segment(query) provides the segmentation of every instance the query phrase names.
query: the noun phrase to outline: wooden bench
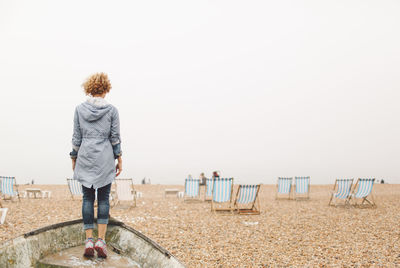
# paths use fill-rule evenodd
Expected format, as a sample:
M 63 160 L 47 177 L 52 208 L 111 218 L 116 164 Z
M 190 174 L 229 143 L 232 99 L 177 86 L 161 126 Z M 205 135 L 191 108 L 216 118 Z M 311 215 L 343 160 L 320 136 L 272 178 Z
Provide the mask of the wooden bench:
M 174 195 L 177 195 L 179 193 L 179 189 L 173 188 L 175 189 L 165 189 L 164 196 L 167 197 L 167 195 L 172 195 L 170 194 Z
M 45 197 L 50 198 L 51 196 L 51 191 L 46 190 L 42 190 L 44 191 L 41 191 L 42 198 L 47 198 Z
M 31 198 L 32 194 L 35 199 L 41 197 L 42 197 L 42 193 L 40 189 L 36 188 L 28 188 L 26 189 L 27 197 L 30 198 Z

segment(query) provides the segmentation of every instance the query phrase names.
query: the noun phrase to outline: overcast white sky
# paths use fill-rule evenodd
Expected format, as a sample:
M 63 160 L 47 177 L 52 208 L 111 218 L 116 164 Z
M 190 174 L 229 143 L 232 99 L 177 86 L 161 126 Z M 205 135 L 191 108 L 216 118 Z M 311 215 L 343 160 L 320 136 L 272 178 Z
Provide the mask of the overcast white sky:
M 65 178 L 72 175 L 70 158 L 74 106 L 86 100 L 80 85 L 89 74 L 101 71 L 108 73 L 113 87 L 106 99 L 120 111 L 124 170 L 121 177 L 132 177 L 137 184 L 143 177 L 150 177 L 153 183 L 182 184 L 186 174 L 196 176 L 203 171 L 210 177 L 212 170 L 220 170 L 223 177 L 234 177 L 237 183 L 275 183 L 278 176 L 310 176 L 313 184 L 332 183 L 335 178 L 374 177 L 396 183 L 400 182 L 399 166 L 400 134 L 399 116 L 400 112 L 400 1 L 297 1 L 73 1 L 0 1 L 0 120 L 1 132 L 0 174 L 15 177 L 20 184 L 34 178 L 36 183 L 65 183 Z

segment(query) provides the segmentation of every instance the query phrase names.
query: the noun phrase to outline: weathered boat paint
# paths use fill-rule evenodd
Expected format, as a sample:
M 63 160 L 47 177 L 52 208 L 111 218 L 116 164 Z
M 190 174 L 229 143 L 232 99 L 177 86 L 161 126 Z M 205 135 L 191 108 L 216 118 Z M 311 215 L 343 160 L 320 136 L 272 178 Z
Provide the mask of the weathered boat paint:
M 85 238 L 83 228 L 82 219 L 80 219 L 52 225 L 27 233 L 14 239 L 8 240 L 0 246 L 0 267 L 14 267 L 18 268 L 35 267 L 57 267 L 55 266 L 46 266 L 40 260 L 47 256 L 66 249 L 82 245 Z M 122 256 L 130 258 L 141 267 L 163 267 L 180 268 L 185 266 L 176 259 L 172 254 L 152 240 L 136 230 L 115 219 L 110 219 L 107 230 L 106 239 L 108 242 L 109 251 L 112 250 Z M 96 236 L 97 229 L 94 229 L 94 236 Z

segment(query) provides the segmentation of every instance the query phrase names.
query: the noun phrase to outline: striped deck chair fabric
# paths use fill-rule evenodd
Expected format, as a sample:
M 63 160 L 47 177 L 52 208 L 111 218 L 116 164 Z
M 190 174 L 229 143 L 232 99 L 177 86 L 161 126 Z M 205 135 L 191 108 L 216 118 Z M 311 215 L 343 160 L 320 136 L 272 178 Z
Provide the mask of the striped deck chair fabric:
M 232 212 L 233 210 L 231 202 L 232 201 L 233 183 L 233 178 L 214 178 L 213 181 L 213 190 L 211 206 L 211 210 L 215 212 L 220 211 L 228 211 Z M 227 203 L 227 207 L 225 208 L 217 208 L 216 205 L 218 204 L 222 205 L 222 203 Z
M 211 178 L 207 178 L 206 180 L 205 193 L 204 200 L 207 201 L 211 201 L 212 197 L 213 181 L 213 179 Z
M 260 214 L 258 194 L 260 189 L 260 185 L 239 185 L 239 186 L 234 204 L 235 210 L 240 214 Z M 244 208 L 239 205 L 246 205 L 244 204 L 249 204 L 252 206 L 249 208 Z M 258 202 L 257 205 L 259 206 L 256 206 L 256 202 Z
M 295 188 L 294 195 L 295 199 L 305 198 L 307 199 L 309 198 L 310 184 L 310 177 L 295 177 Z
M 20 201 L 20 198 L 18 190 L 18 184 L 17 186 L 15 177 L 10 177 L 0 176 L 1 182 L 1 193 L 3 198 L 5 198 L 7 196 L 11 199 L 12 197 L 17 196 L 19 201 Z
M 82 190 L 82 186 L 80 182 L 74 179 L 68 178 L 67 179 L 68 186 L 71 194 L 72 199 L 74 199 L 74 196 L 82 196 L 83 194 Z M 97 194 L 97 191 L 96 192 Z
M 292 184 L 293 178 L 291 177 L 278 177 L 277 186 L 276 199 L 279 198 L 280 195 L 287 195 L 287 197 L 289 200 L 291 196 Z
M 131 203 L 131 206 L 136 207 L 136 194 L 133 185 L 133 179 L 129 178 L 131 179 L 115 179 L 116 191 L 116 204 L 118 204 L 122 201 L 127 201 Z
M 200 200 L 200 179 L 194 179 L 190 177 L 185 179 L 185 186 L 184 199 L 185 201 L 192 200 Z
M 351 191 L 351 188 L 353 183 L 353 179 L 336 179 L 334 187 L 332 192 L 331 193 L 331 197 L 329 203 L 329 205 L 332 205 L 332 200 L 334 200 L 336 202 L 337 199 L 341 199 L 345 200 L 345 204 L 349 203 L 348 202 L 348 199 L 350 195 Z M 335 193 L 335 189 L 337 189 L 336 191 Z
M 370 204 L 370 205 L 374 207 L 376 206 L 372 193 L 372 191 L 375 179 L 373 178 L 359 178 L 354 188 L 352 193 L 349 198 L 350 199 L 352 198 L 356 200 L 357 199 L 362 199 L 361 205 L 362 205 L 366 202 Z M 371 200 L 368 199 L 369 196 Z M 357 205 L 357 203 L 354 204 Z

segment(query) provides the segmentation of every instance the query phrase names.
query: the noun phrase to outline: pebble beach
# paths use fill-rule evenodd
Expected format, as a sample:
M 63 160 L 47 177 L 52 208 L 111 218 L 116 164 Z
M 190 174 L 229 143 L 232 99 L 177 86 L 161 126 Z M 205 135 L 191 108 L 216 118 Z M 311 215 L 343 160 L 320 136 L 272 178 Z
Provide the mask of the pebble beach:
M 312 185 L 309 201 L 275 200 L 276 185 L 262 185 L 259 195 L 261 215 L 218 215 L 210 212 L 210 202 L 186 202 L 176 196 L 164 196 L 164 189 L 169 188 L 177 188 L 183 191 L 183 185 L 135 185 L 135 189 L 143 193 L 142 197 L 137 200 L 137 206 L 130 208 L 125 205 L 114 206 L 110 212 L 111 216 L 138 230 L 168 250 L 188 267 L 341 267 L 345 266 L 368 267 L 393 267 L 400 266 L 400 185 L 376 184 L 373 191 L 377 208 L 363 208 L 340 205 L 336 207 L 328 206 L 332 185 Z M 2 201 L 3 207 L 9 208 L 6 221 L 0 228 L 0 241 L 2 242 L 35 229 L 59 222 L 81 218 L 81 200 L 72 200 L 67 185 L 35 185 L 33 187 L 53 192 L 50 199 L 35 199 L 21 198 L 21 201 Z M 20 192 L 32 185 L 19 185 Z

